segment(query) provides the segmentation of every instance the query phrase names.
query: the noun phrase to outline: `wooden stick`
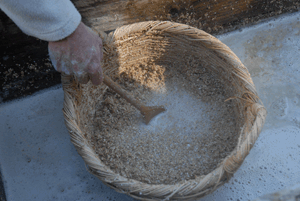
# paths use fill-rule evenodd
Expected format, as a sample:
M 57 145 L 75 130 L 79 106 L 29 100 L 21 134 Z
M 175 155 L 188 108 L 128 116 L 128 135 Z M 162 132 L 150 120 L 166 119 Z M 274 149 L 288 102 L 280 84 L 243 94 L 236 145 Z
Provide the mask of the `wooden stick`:
M 117 93 L 135 107 L 140 111 L 144 118 L 146 124 L 148 124 L 151 120 L 151 119 L 165 110 L 162 106 L 146 106 L 138 100 L 132 96 L 120 86 L 104 74 L 103 76 L 104 76 L 103 82 L 109 87 Z

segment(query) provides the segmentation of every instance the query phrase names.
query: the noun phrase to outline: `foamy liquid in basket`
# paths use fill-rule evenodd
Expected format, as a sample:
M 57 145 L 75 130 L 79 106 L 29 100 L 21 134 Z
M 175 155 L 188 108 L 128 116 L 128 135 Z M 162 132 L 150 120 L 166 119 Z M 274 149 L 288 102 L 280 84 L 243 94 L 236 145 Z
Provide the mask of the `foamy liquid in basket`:
M 139 127 L 139 131 L 142 133 L 150 133 L 154 135 L 159 132 L 162 135 L 167 135 L 161 137 L 168 137 L 169 131 L 173 131 L 177 133 L 177 135 L 183 138 L 197 132 L 201 135 L 199 132 L 200 129 L 202 133 L 208 132 L 212 125 L 211 117 L 216 115 L 218 113 L 215 111 L 211 111 L 208 109 L 212 107 L 211 103 L 205 103 L 196 98 L 192 96 L 186 91 L 180 90 L 176 87 L 175 89 L 169 89 L 161 94 L 154 94 L 151 98 L 146 104 L 150 106 L 161 105 L 167 110 L 154 118 L 153 118 L 148 125 L 144 124 L 141 120 Z

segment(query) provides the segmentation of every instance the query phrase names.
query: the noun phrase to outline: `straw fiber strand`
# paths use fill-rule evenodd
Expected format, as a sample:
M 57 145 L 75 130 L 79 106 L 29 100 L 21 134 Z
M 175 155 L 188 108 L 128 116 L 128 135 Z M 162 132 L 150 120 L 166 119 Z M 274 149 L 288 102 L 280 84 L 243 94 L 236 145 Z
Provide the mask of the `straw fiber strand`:
M 95 175 L 107 185 L 119 192 L 127 194 L 137 199 L 144 200 L 191 200 L 203 197 L 228 181 L 241 165 L 256 141 L 264 124 L 266 116 L 266 110 L 260 102 L 257 92 L 247 69 L 230 49 L 219 40 L 207 33 L 198 29 L 182 24 L 169 22 L 149 21 L 123 26 L 108 35 L 99 31 L 99 35 L 103 38 L 104 50 L 105 58 L 115 53 L 114 45 L 120 43 L 133 40 L 150 44 L 155 45 L 152 40 L 145 37 L 151 33 L 159 33 L 154 37 L 160 37 L 160 33 L 165 35 L 162 37 L 169 37 L 169 45 L 179 45 L 181 49 L 188 48 L 191 53 L 200 57 L 206 67 L 217 73 L 235 90 L 235 94 L 231 99 L 237 103 L 237 111 L 245 117 L 244 128 L 240 131 L 238 143 L 232 153 L 219 164 L 217 168 L 206 175 L 198 176 L 194 179 L 180 182 L 174 185 L 155 184 L 148 184 L 132 179 L 127 178 L 115 173 L 101 161 L 96 153 L 86 139 L 83 126 L 85 119 L 82 119 L 83 112 L 90 116 L 94 112 L 83 111 L 79 111 L 80 93 L 80 85 L 75 82 L 73 77 L 68 75 L 62 75 L 62 80 L 65 98 L 63 111 L 66 125 L 70 134 L 72 142 L 84 160 L 90 173 Z M 159 57 L 155 51 L 148 54 L 153 58 L 157 58 L 159 62 L 167 62 L 166 60 L 176 59 L 176 49 L 171 48 L 163 53 L 164 57 Z M 120 65 L 125 65 L 136 60 L 143 58 L 142 54 L 140 58 L 131 58 L 125 52 L 119 56 L 118 61 L 112 60 Z M 115 70 L 108 67 L 112 64 L 104 62 L 104 72 L 107 74 Z M 108 87 L 100 86 L 101 90 L 105 91 Z M 96 90 L 92 86 L 90 90 Z

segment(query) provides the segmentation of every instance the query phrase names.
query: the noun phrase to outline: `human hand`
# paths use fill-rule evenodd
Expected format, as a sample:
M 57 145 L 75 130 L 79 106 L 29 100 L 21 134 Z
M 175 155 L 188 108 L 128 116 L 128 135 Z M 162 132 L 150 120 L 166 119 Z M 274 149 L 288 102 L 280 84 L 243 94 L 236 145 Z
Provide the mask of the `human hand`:
M 58 72 L 62 72 L 68 74 L 68 75 L 73 74 L 77 77 L 79 82 L 82 84 L 86 84 L 90 79 L 93 85 L 98 85 L 102 83 L 103 79 L 103 75 L 101 65 L 101 61 L 103 57 L 102 46 L 102 42 L 101 38 L 88 27 L 81 22 L 75 31 L 69 36 L 59 41 L 49 42 L 48 47 L 49 55 L 51 60 L 54 67 Z

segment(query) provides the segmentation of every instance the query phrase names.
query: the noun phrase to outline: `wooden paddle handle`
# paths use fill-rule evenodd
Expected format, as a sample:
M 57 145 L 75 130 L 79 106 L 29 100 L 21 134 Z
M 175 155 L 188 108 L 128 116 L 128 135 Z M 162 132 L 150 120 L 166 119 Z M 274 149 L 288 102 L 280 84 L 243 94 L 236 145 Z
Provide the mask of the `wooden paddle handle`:
M 145 112 L 144 109 L 147 106 L 145 106 L 139 101 L 135 98 L 133 97 L 126 91 L 120 86 L 112 80 L 109 77 L 104 74 L 102 75 L 104 76 L 103 83 L 105 84 L 117 93 L 135 107 L 143 114 Z

